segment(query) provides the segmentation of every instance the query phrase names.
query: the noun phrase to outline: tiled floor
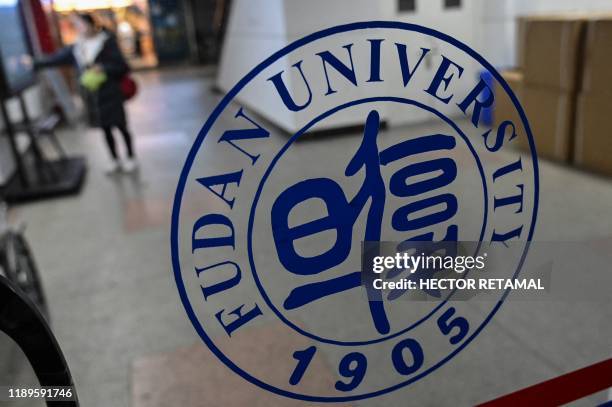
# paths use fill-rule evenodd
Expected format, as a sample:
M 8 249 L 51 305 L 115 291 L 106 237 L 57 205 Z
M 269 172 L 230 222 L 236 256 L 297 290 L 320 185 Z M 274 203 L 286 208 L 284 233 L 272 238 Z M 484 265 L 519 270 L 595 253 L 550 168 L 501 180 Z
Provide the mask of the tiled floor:
M 169 243 L 169 213 L 179 171 L 192 140 L 220 96 L 211 91 L 212 79 L 194 67 L 138 74 L 142 93 L 128 106 L 141 164 L 140 174 L 108 177 L 102 172 L 108 158 L 99 133 L 84 129 L 63 132 L 62 139 L 69 151 L 86 155 L 91 165 L 86 186 L 81 196 L 22 205 L 14 209 L 14 215 L 28 223 L 27 234 L 43 273 L 55 331 L 73 371 L 83 407 L 164 406 L 267 406 L 302 405 L 277 398 L 232 375 L 201 343 L 183 311 L 170 268 Z M 612 310 L 610 304 L 568 303 L 511 303 L 506 304 L 476 341 L 440 370 L 414 385 L 378 399 L 353 403 L 361 406 L 430 405 L 470 405 L 602 360 L 612 355 Z M 537 237 L 544 240 L 580 240 L 590 238 L 606 238 L 609 246 L 612 224 L 612 181 L 547 163 L 541 163 L 541 207 Z M 342 151 L 344 137 L 320 139 L 302 145 L 304 149 Z M 264 324 L 254 327 L 253 336 L 273 334 L 275 327 Z M 274 366 L 274 350 L 259 349 L 260 354 Z M 319 366 L 321 375 L 329 374 L 329 367 Z M 212 157 L 209 165 L 223 165 Z M 220 404 L 215 392 L 225 397 Z
M 271 393 L 263 392 L 253 385 L 245 385 L 242 379 L 224 366 L 203 346 L 198 344 L 167 353 L 158 354 L 135 361 L 132 379 L 133 389 L 133 407 L 163 407 L 171 405 L 191 406 L 262 407 L 275 406 L 284 407 L 304 405 L 296 400 L 279 398 Z M 251 329 L 247 339 L 239 344 L 240 351 L 254 363 L 265 364 L 269 374 L 276 375 L 284 374 L 277 363 L 270 363 L 269 358 L 275 354 L 286 354 L 297 348 L 308 346 L 304 339 L 301 344 L 286 339 L 282 346 L 271 349 L 262 349 L 261 344 L 271 337 L 283 334 L 279 323 L 262 325 Z M 320 361 L 309 368 L 313 379 L 312 388 L 316 391 L 322 391 L 324 384 L 333 374 L 331 368 Z M 335 404 L 342 407 L 347 404 Z M 320 406 L 326 404 L 311 404 Z

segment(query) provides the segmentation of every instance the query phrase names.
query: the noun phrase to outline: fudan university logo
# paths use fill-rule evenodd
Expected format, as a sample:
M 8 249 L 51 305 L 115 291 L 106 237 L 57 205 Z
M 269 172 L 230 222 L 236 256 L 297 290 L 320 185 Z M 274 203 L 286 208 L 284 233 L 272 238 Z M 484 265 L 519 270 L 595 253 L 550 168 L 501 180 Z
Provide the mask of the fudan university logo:
M 506 83 L 482 57 L 462 43 L 442 33 L 419 26 L 392 22 L 366 22 L 334 27 L 300 39 L 265 60 L 237 83 L 210 115 L 190 151 L 182 171 L 174 203 L 171 237 L 173 267 L 181 299 L 198 334 L 215 355 L 238 375 L 264 389 L 287 397 L 320 402 L 348 401 L 373 397 L 402 388 L 436 371 L 473 340 L 501 306 L 506 294 L 501 292 L 498 300 L 474 308 L 466 301 L 453 301 L 452 293 L 436 302 L 410 302 L 363 289 L 361 275 L 362 242 L 392 241 L 477 242 L 474 256 L 511 242 L 522 242 L 523 250 L 509 252 L 503 262 L 508 279 L 518 275 L 534 230 L 538 198 L 538 174 L 532 139 L 524 113 Z M 287 135 L 258 114 L 258 107 L 241 104 L 248 93 L 275 104 L 278 117 L 291 117 L 299 123 L 297 133 Z M 326 149 L 325 135 L 312 135 L 315 130 L 345 124 L 357 117 L 362 126 L 357 135 L 343 137 L 343 149 Z M 494 127 L 481 124 L 482 111 L 502 96 L 515 105 L 518 119 L 500 118 Z M 386 131 L 383 125 L 390 117 L 421 117 L 431 131 L 415 126 Z M 528 139 L 532 156 L 518 156 L 511 147 L 518 138 Z M 494 95 L 479 73 L 488 70 L 504 91 Z M 240 349 L 253 338 L 266 357 L 266 361 Z M 251 335 L 262 328 L 274 335 Z M 320 373 L 319 366 L 330 366 L 325 375 Z

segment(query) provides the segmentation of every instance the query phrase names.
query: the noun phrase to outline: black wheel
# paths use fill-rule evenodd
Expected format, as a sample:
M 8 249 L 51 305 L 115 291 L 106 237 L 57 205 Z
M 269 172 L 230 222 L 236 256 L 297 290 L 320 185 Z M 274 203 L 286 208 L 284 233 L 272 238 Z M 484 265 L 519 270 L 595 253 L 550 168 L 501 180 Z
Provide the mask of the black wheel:
M 48 318 L 47 305 L 39 275 L 38 269 L 26 240 L 21 234 L 9 231 L 2 238 L 0 245 L 0 264 L 1 272 L 30 298 L 39 308 L 44 315 Z

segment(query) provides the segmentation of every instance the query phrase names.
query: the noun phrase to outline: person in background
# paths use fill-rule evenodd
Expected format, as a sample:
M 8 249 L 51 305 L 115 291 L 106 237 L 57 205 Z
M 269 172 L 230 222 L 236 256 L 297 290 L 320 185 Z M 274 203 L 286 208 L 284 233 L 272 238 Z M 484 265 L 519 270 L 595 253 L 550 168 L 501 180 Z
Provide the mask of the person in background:
M 79 34 L 77 42 L 35 62 L 35 67 L 40 68 L 67 65 L 72 65 L 76 67 L 87 108 L 89 124 L 93 127 L 98 127 L 103 130 L 112 161 L 108 173 L 114 173 L 120 170 L 131 172 L 137 169 L 137 163 L 132 138 L 127 126 L 126 113 L 124 107 L 124 97 L 120 86 L 122 78 L 128 73 L 130 69 L 118 46 L 115 36 L 101 28 L 96 22 L 92 15 L 83 13 L 75 13 L 72 17 L 72 22 Z M 122 136 L 126 147 L 127 157 L 124 161 L 120 160 L 113 134 L 113 128 L 118 129 Z

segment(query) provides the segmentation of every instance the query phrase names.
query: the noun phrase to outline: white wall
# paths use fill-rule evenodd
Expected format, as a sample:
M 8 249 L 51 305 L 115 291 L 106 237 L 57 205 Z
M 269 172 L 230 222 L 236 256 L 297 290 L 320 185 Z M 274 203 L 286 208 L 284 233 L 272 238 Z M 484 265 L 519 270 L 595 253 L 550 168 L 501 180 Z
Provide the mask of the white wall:
M 217 80 L 217 86 L 225 92 L 229 91 L 236 83 L 258 64 L 262 62 L 274 52 L 284 47 L 287 43 L 283 0 L 234 0 L 232 4 L 231 12 L 226 33 L 219 66 Z M 283 109 L 277 109 L 276 114 L 271 117 L 269 112 L 275 101 L 261 99 L 261 95 L 253 89 L 240 100 L 251 109 L 266 117 L 273 118 L 281 128 L 291 127 L 291 116 Z
M 443 10 L 443 0 L 417 0 L 416 12 L 397 12 L 397 0 L 379 0 L 382 10 L 381 19 L 411 23 L 428 27 L 449 35 L 473 48 L 477 33 L 474 22 L 478 20 L 481 7 L 480 2 L 485 0 L 463 0 L 460 8 L 447 10 Z M 469 64 L 468 58 L 461 61 L 465 69 L 463 80 L 454 82 L 453 89 L 458 94 L 467 93 L 475 83 L 477 70 L 476 64 Z M 389 116 L 389 121 L 392 126 L 406 125 L 428 119 L 430 115 L 425 112 L 420 117 L 416 113 L 408 117 L 402 113 L 402 109 L 398 106 L 396 111 L 392 107 Z M 435 56 L 442 54 L 449 56 L 447 52 L 453 48 L 439 40 L 431 39 L 430 47 L 432 51 L 429 53 Z M 428 104 L 448 116 L 456 115 L 456 109 L 431 97 Z M 437 66 L 434 62 L 428 69 L 430 73 L 425 78 L 432 77 Z
M 461 9 L 443 10 L 443 0 L 417 0 L 416 12 L 399 13 L 397 9 L 398 0 L 235 0 L 232 5 L 227 34 L 222 54 L 217 83 L 220 89 L 227 91 L 243 77 L 247 72 L 274 52 L 293 41 L 307 34 L 336 25 L 359 21 L 388 20 L 410 22 L 431 27 L 452 35 L 468 44 L 472 44 L 477 34 L 474 23 L 479 20 L 481 2 L 486 0 L 464 0 Z M 292 113 L 278 107 L 276 101 L 262 99 L 263 92 L 259 92 L 255 89 L 241 96 L 241 102 L 289 132 L 296 132 L 301 113 Z M 387 112 L 380 112 L 382 117 L 393 125 L 411 123 L 423 120 L 423 117 L 413 116 L 407 117 L 392 109 Z M 339 115 L 326 122 L 326 126 L 333 127 L 344 125 L 359 124 L 364 118 Z M 432 54 L 439 53 L 444 49 L 444 45 L 432 40 Z M 354 88 L 350 97 L 357 98 L 363 90 Z M 448 107 L 440 104 L 439 109 L 443 111 Z M 465 86 L 471 86 L 470 81 L 463 81 Z M 291 64 L 286 60 L 286 67 Z
M 307 34 L 332 26 L 349 22 L 378 19 L 380 15 L 380 6 L 377 1 L 365 0 L 311 0 L 307 1 L 297 0 L 237 0 L 233 1 L 217 79 L 217 86 L 224 91 L 228 91 L 246 74 L 258 64 L 274 53 L 295 40 Z M 238 97 L 241 103 L 260 114 L 288 132 L 295 132 L 300 114 L 291 112 L 281 106 L 277 97 L 267 100 L 264 95 L 274 96 L 268 92 L 260 92 L 257 88 L 249 87 Z M 286 71 L 291 72 L 290 65 L 295 61 L 283 61 Z M 292 77 L 288 73 L 286 80 L 289 89 L 292 90 Z M 300 89 L 295 89 L 299 95 Z

